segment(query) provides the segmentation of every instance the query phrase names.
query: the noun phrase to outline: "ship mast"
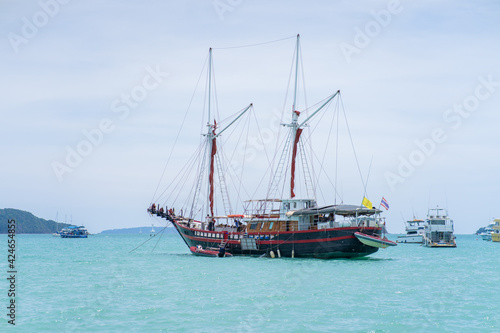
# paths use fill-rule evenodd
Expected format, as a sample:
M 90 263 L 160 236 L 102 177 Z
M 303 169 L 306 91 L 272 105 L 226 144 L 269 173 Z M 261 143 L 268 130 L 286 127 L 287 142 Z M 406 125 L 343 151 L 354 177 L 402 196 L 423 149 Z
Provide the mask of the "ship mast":
M 211 123 L 211 95 L 212 73 L 212 48 L 209 49 L 208 91 L 208 109 L 207 132 L 205 135 L 208 141 L 208 151 L 210 154 L 210 160 L 208 174 L 208 207 L 209 211 L 208 214 L 210 218 L 214 218 L 214 177 L 216 162 L 218 161 L 219 170 L 218 170 L 220 185 L 223 191 L 225 192 L 227 197 L 227 190 L 225 187 L 225 182 L 223 172 L 220 166 L 220 160 L 216 161 L 217 145 L 217 138 L 247 112 L 253 105 L 252 103 L 242 110 L 239 115 L 218 133 L 216 135 L 217 123 L 214 118 L 213 126 Z M 228 196 L 225 201 L 223 194 L 223 201 L 226 209 L 228 209 L 225 214 L 231 214 L 231 209 Z
M 285 126 L 291 127 L 292 133 L 291 138 L 293 144 L 291 166 L 290 189 L 290 197 L 293 198 L 295 197 L 294 189 L 295 189 L 295 168 L 298 145 L 303 128 L 309 120 L 313 117 L 329 103 L 336 96 L 340 94 L 340 90 L 331 96 L 315 111 L 312 114 L 299 124 L 298 119 L 300 115 L 300 112 L 296 110 L 297 102 L 297 94 L 298 74 L 300 35 L 297 35 L 296 52 L 295 77 L 294 92 L 294 100 L 292 108 L 292 122 L 289 124 L 285 124 Z
M 216 121 L 212 127 L 211 122 L 211 85 L 212 81 L 211 77 L 212 71 L 212 48 L 209 49 L 208 80 L 208 111 L 207 128 L 207 132 L 206 136 L 208 141 L 210 156 L 210 161 L 208 175 L 209 180 L 208 189 L 209 196 L 208 197 L 208 202 L 210 217 L 214 216 L 213 208 L 214 200 L 214 181 L 213 177 L 214 173 L 214 164 L 215 156 L 217 149 L 215 135 Z
M 298 128 L 298 118 L 300 114 L 296 109 L 297 88 L 298 80 L 298 72 L 299 54 L 300 40 L 300 36 L 298 33 L 297 37 L 296 50 L 295 78 L 294 89 L 294 99 L 292 107 L 292 123 L 288 126 L 292 126 L 292 134 L 291 138 L 294 140 L 293 143 L 292 157 L 291 166 L 290 193 L 290 197 L 293 198 L 295 197 L 294 189 L 295 185 L 295 165 L 297 150 L 297 146 L 302 130 Z

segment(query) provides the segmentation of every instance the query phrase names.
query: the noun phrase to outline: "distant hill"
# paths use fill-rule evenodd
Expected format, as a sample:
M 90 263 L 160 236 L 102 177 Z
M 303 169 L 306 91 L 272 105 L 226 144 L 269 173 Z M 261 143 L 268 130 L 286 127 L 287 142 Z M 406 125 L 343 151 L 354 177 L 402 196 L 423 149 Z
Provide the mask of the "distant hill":
M 32 213 L 16 209 L 8 208 L 4 209 L 0 209 L 0 234 L 6 234 L 8 229 L 7 226 L 8 225 L 7 221 L 13 219 L 16 221 L 16 234 L 51 234 L 71 224 L 57 223 L 52 220 L 47 220 L 34 216 Z
M 139 233 L 145 234 L 149 234 L 151 231 L 151 227 L 137 227 L 133 228 L 111 229 L 102 231 L 101 234 L 141 234 Z M 164 233 L 173 233 L 175 232 L 175 228 L 171 227 L 167 227 Z M 164 227 L 160 226 L 156 226 L 154 227 L 155 233 L 156 233 L 160 232 Z

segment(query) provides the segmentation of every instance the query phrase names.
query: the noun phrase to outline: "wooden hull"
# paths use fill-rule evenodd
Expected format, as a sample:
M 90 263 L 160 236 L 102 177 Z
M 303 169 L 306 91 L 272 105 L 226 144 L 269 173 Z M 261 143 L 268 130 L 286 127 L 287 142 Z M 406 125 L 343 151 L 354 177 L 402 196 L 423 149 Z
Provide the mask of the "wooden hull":
M 226 244 L 226 250 L 233 255 L 252 256 L 270 255 L 271 251 L 282 257 L 315 258 L 329 259 L 334 258 L 350 258 L 367 256 L 378 251 L 378 247 L 368 246 L 359 241 L 354 234 L 361 229 L 354 227 L 344 227 L 340 228 L 300 231 L 254 233 L 244 234 L 230 231 Z M 189 248 L 199 246 L 203 248 L 218 247 L 224 240 L 223 232 L 211 231 L 190 228 L 173 221 L 175 227 Z M 364 234 L 380 236 L 381 228 L 372 227 L 363 229 Z M 253 246 L 248 246 L 249 242 Z M 247 239 L 242 241 L 243 237 Z

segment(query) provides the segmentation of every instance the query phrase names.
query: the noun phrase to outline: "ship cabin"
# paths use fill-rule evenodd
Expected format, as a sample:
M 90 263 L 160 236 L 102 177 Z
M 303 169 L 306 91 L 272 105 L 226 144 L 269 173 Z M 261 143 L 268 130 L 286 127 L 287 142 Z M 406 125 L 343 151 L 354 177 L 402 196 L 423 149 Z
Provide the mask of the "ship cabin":
M 287 199 L 283 200 L 275 199 L 266 199 L 264 200 L 251 200 L 246 202 L 244 222 L 247 224 L 247 232 L 252 233 L 286 231 L 299 231 L 351 227 L 379 227 L 384 223 L 379 216 L 380 210 L 374 209 L 368 209 L 362 206 L 344 205 L 335 205 L 318 207 L 316 201 L 312 199 Z
M 246 201 L 244 220 L 247 224 L 247 233 L 260 232 L 298 231 L 305 230 L 313 230 L 318 229 L 312 216 L 290 216 L 290 212 L 318 207 L 314 199 L 263 199 L 261 200 L 252 200 Z
M 430 213 L 426 222 L 427 223 L 426 228 L 428 232 L 453 232 L 453 222 L 448 216 L 447 212 L 443 209 L 429 209 Z M 433 210 L 436 213 L 432 213 Z

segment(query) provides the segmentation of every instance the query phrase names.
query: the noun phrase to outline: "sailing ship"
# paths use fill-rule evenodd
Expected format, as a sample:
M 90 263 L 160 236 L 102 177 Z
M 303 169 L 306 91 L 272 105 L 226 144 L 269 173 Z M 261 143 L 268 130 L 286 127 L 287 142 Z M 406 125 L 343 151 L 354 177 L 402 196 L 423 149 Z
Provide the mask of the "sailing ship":
M 448 213 L 445 209 L 437 207 L 438 208 L 429 209 L 427 218 L 425 226 L 425 233 L 423 237 L 423 245 L 427 247 L 456 247 L 456 243 L 454 234 L 454 230 L 453 221 L 448 215 Z
M 215 169 L 220 163 L 218 157 L 218 139 L 223 132 L 251 108 L 251 104 L 238 114 L 236 118 L 226 127 L 219 131 L 217 122 L 211 119 L 210 105 L 212 78 L 212 49 L 209 50 L 208 81 L 208 112 L 207 131 L 205 135 L 205 159 L 198 164 L 208 167 L 200 170 L 200 174 L 208 175 L 207 200 L 205 204 L 206 217 L 196 218 L 197 209 L 194 204 L 199 198 L 202 176 L 198 176 L 194 186 L 195 190 L 190 213 L 185 215 L 182 210 L 178 215 L 173 208 L 164 207 L 151 202 L 147 212 L 170 221 L 193 253 L 214 255 L 216 249 L 224 250 L 235 256 L 243 255 L 254 256 L 284 257 L 344 258 L 360 257 L 376 253 L 378 249 L 397 245 L 383 236 L 385 222 L 380 216 L 382 211 L 368 205 L 351 205 L 334 203 L 318 206 L 312 185 L 306 186 L 307 196 L 300 198 L 295 195 L 296 161 L 299 150 L 303 151 L 305 147 L 301 135 L 309 120 L 322 110 L 335 98 L 339 98 L 341 91 L 336 91 L 305 119 L 299 121 L 301 113 L 296 108 L 300 37 L 298 34 L 295 55 L 295 80 L 291 122 L 283 125 L 290 130 L 282 153 L 270 182 L 266 197 L 262 199 L 251 199 L 244 202 L 243 213 L 234 215 L 230 208 L 225 210 L 225 215 L 214 214 L 214 177 Z M 310 161 L 301 154 L 302 168 L 305 174 L 304 178 L 312 184 L 312 177 L 308 173 Z M 278 192 L 289 180 L 289 196 Z M 224 207 L 229 206 L 229 195 L 221 190 Z M 220 188 L 225 186 L 224 172 L 218 171 Z

